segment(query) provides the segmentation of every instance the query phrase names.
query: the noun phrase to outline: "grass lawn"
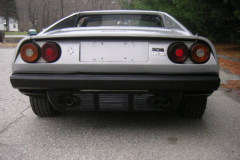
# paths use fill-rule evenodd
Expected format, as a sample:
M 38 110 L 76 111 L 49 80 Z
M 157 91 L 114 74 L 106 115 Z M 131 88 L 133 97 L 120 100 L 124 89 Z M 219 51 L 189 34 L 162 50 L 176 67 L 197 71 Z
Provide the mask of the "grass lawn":
M 17 45 L 17 43 L 0 43 L 0 48 L 15 48 Z
M 6 36 L 7 35 L 27 35 L 27 32 L 4 32 Z

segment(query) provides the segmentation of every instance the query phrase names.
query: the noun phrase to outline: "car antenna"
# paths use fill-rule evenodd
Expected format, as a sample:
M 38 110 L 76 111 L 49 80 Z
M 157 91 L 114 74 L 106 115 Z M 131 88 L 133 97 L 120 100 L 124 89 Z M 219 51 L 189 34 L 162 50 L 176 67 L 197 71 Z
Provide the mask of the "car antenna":
M 198 34 L 197 32 L 195 36 L 197 37 L 196 42 L 198 41 Z

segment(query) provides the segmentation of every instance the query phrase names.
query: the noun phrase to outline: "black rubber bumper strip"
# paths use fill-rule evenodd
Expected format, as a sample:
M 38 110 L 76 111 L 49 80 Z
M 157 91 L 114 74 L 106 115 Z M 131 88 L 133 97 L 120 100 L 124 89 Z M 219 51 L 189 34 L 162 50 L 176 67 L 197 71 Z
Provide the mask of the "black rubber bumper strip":
M 14 88 L 21 89 L 33 89 L 56 90 L 66 89 L 71 90 L 108 90 L 148 90 L 171 91 L 212 91 L 217 90 L 220 84 L 220 80 L 218 76 L 212 76 L 208 75 L 204 76 L 194 75 L 90 75 L 86 74 L 76 75 L 67 75 L 45 74 L 15 74 L 10 77 L 11 84 Z

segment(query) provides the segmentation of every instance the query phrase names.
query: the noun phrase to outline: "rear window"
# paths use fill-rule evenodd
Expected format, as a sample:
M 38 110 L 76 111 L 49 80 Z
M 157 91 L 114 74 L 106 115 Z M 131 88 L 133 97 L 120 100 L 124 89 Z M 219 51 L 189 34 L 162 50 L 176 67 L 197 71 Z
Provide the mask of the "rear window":
M 75 16 L 72 16 L 68 18 L 67 18 L 60 22 L 55 25 L 51 28 L 46 31 L 44 32 L 46 32 L 50 31 L 64 28 L 75 27 L 75 23 L 76 21 L 77 15 L 73 15 Z
M 89 27 L 108 26 L 128 26 L 151 27 L 164 27 L 163 22 L 161 17 L 152 15 L 96 15 L 92 16 L 86 16 L 80 17 L 78 23 L 77 22 L 77 27 Z

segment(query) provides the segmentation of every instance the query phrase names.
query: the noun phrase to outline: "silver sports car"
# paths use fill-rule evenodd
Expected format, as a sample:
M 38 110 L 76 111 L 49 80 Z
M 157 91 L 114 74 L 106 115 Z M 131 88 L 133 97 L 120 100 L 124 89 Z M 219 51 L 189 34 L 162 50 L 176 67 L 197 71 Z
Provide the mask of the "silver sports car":
M 79 12 L 62 19 L 35 36 L 28 36 L 19 42 L 12 65 L 12 75 L 10 78 L 12 86 L 30 98 L 30 102 L 33 112 L 39 116 L 53 116 L 66 110 L 75 109 L 87 111 L 119 110 L 134 111 L 145 111 L 149 110 L 158 111 L 176 111 L 186 118 L 199 118 L 203 116 L 207 103 L 207 97 L 217 90 L 220 83 L 218 58 L 213 44 L 207 39 L 193 34 L 180 23 L 168 14 L 163 12 L 151 11 L 139 11 L 121 10 L 119 11 L 93 11 Z

